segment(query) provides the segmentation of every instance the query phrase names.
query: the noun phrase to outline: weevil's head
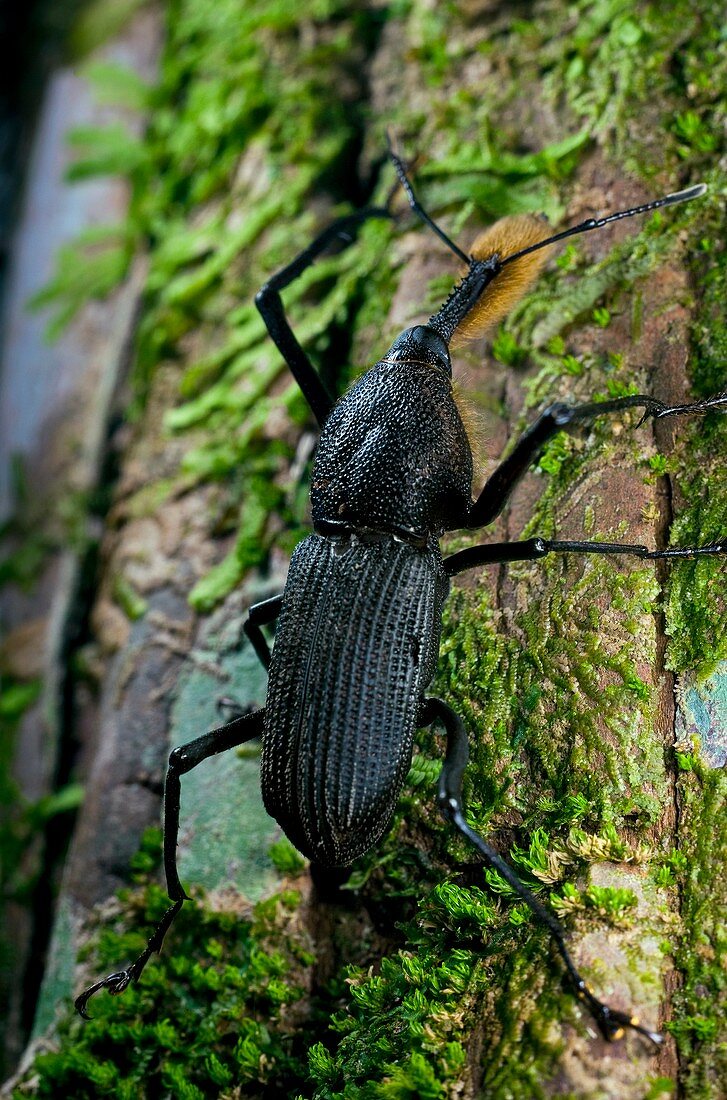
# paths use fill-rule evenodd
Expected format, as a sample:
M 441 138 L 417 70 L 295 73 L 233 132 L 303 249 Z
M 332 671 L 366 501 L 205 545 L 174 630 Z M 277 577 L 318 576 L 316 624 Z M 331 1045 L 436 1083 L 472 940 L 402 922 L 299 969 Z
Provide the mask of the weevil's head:
M 427 325 L 418 325 L 403 331 L 394 342 L 384 358 L 385 362 L 412 362 L 429 364 L 438 367 L 451 377 L 452 371 L 450 356 L 446 341 L 435 329 Z

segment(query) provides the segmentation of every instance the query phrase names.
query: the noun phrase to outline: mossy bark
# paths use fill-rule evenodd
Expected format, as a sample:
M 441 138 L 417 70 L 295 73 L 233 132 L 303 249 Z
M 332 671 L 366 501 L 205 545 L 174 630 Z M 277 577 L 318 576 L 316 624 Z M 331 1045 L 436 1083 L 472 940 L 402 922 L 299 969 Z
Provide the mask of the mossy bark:
M 62 903 L 76 925 L 121 882 L 140 825 L 156 820 L 169 720 L 174 744 L 202 732 L 233 680 L 246 703 L 262 692 L 237 644 L 241 616 L 255 593 L 277 589 L 289 550 L 306 526 L 305 481 L 311 421 L 250 304 L 255 289 L 308 242 L 341 204 L 385 197 L 393 178 L 383 156 L 386 127 L 419 162 L 416 184 L 427 207 L 464 246 L 479 226 L 505 213 L 544 209 L 559 225 L 639 202 L 706 175 L 714 196 L 641 225 L 623 222 L 568 247 L 494 340 L 459 350 L 456 371 L 478 438 L 476 490 L 511 439 L 545 401 L 640 391 L 671 401 L 724 386 L 720 330 L 710 310 L 720 269 L 718 94 L 701 65 L 719 71 L 718 11 L 706 2 L 669 11 L 621 2 L 527 5 L 517 14 L 492 2 L 452 5 L 318 3 L 299 19 L 271 0 L 244 14 L 233 1 L 172 5 L 165 76 L 132 219 L 149 250 L 150 270 L 138 343 L 137 413 L 108 530 L 104 576 L 93 622 L 107 661 L 105 727 Z M 465 576 L 448 602 L 437 689 L 463 714 L 473 739 L 466 790 L 469 817 L 565 915 L 575 956 L 600 996 L 657 1027 L 675 1021 L 658 1056 L 637 1035 L 608 1046 L 573 1006 L 543 933 L 444 827 L 433 800 L 443 743 L 435 730 L 422 732 L 395 825 L 382 847 L 357 864 L 345 894 L 296 871 L 291 854 L 278 851 L 278 875 L 289 892 L 253 911 L 250 902 L 271 887 L 264 832 L 230 836 L 234 789 L 185 794 L 192 816 L 214 800 L 222 827 L 208 850 L 206 909 L 230 904 L 242 931 L 220 933 L 212 915 L 186 916 L 159 964 L 127 999 L 99 1005 L 93 1030 L 62 1022 L 60 1053 L 47 1056 L 22 1094 L 48 1095 L 50 1074 L 86 1097 L 113 1065 L 118 1096 L 156 1088 L 136 1067 L 151 1065 L 174 1096 L 437 1097 L 718 1097 L 719 848 L 716 839 L 719 779 L 683 740 L 675 757 L 676 688 L 684 671 L 722 673 L 720 565 L 696 568 L 690 582 L 629 562 L 560 560 Z M 676 521 L 682 542 L 708 543 L 724 532 L 724 428 L 717 423 L 656 432 L 623 416 L 554 442 L 487 536 L 494 540 L 532 534 L 665 545 Z M 296 328 L 336 386 L 379 357 L 400 328 L 428 315 L 456 277 L 451 256 L 403 211 L 400 226 L 368 225 L 356 244 L 313 269 L 289 295 Z M 201 883 L 193 827 L 182 846 L 183 879 Z M 106 935 L 96 968 L 121 962 Z M 213 826 L 200 816 L 197 845 Z

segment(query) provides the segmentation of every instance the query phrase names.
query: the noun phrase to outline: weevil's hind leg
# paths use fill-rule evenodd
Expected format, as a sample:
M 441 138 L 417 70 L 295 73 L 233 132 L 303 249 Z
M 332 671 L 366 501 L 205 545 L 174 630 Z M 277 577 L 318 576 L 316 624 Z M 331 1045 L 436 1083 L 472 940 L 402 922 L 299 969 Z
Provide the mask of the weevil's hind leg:
M 105 989 L 113 995 L 119 995 L 132 983 L 137 981 L 152 954 L 160 952 L 165 935 L 186 899 L 182 898 L 173 903 L 167 910 L 154 931 L 141 955 L 125 969 L 111 974 L 93 984 L 75 999 L 74 1005 L 76 1010 L 82 1018 L 88 1020 L 93 1019 L 86 1011 L 89 1000 L 98 992 Z
M 289 367 L 318 423 L 322 427 L 333 406 L 333 400 L 307 355 L 298 342 L 287 320 L 280 293 L 311 265 L 318 256 L 337 239 L 351 244 L 363 222 L 375 218 L 393 218 L 387 208 L 371 207 L 338 219 L 328 227 L 288 265 L 270 279 L 256 295 L 255 301 L 270 335 Z
M 671 406 L 645 395 L 637 395 L 605 401 L 573 406 L 563 403 L 556 403 L 547 407 L 519 439 L 511 453 L 493 472 L 463 522 L 462 527 L 475 528 L 488 525 L 500 514 L 515 487 L 529 468 L 540 455 L 545 444 L 559 432 L 582 423 L 589 423 L 601 415 L 618 412 L 631 408 L 640 408 L 644 410 L 641 423 L 648 418 L 662 419 L 673 416 L 703 414 L 711 410 L 727 412 L 727 393 L 723 393 L 693 403 Z
M 661 1044 L 662 1036 L 639 1025 L 636 1019 L 605 1004 L 595 997 L 578 971 L 566 946 L 564 930 L 552 912 L 544 906 L 522 882 L 507 862 L 477 833 L 465 821 L 462 806 L 462 780 L 469 753 L 467 736 L 463 722 L 450 707 L 440 699 L 433 697 L 426 699 L 419 717 L 420 723 L 425 726 L 439 718 L 447 732 L 447 747 L 445 761 L 439 780 L 438 799 L 442 812 L 467 841 L 476 848 L 490 867 L 497 871 L 530 908 L 539 921 L 547 927 L 563 960 L 569 980 L 579 1000 L 587 1007 L 604 1038 L 610 1041 L 620 1038 L 625 1027 L 635 1030 L 657 1045 Z
M 696 547 L 673 547 L 662 550 L 650 550 L 645 545 L 584 541 L 566 541 L 548 540 L 537 537 L 531 539 L 511 542 L 476 545 L 446 557 L 443 562 L 445 573 L 450 577 L 474 567 L 490 564 L 537 560 L 551 553 L 565 553 L 611 555 L 631 555 L 647 560 L 681 560 L 727 554 L 727 536 L 723 541 Z
M 246 714 L 171 751 L 164 792 L 164 830 L 163 851 L 165 875 L 169 898 L 172 903 L 155 929 L 144 950 L 136 960 L 125 969 L 111 974 L 92 985 L 75 999 L 75 1008 L 81 1016 L 88 1019 L 86 1008 L 91 997 L 103 988 L 114 995 L 122 993 L 129 984 L 138 980 L 151 955 L 160 952 L 165 935 L 185 900 L 189 900 L 179 880 L 176 861 L 181 786 L 180 779 L 204 760 L 238 746 L 261 734 L 264 714 L 262 709 L 250 714 Z

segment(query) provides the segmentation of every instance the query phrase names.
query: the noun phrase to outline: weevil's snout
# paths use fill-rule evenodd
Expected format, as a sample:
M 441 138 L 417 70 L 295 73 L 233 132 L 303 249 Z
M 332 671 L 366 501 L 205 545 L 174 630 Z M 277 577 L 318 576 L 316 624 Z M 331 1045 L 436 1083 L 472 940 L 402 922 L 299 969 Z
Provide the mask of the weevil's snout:
M 438 366 L 451 376 L 452 369 L 448 346 L 443 337 L 433 328 L 427 325 L 420 325 L 404 330 L 396 339 L 385 357 L 385 361 L 410 361 Z

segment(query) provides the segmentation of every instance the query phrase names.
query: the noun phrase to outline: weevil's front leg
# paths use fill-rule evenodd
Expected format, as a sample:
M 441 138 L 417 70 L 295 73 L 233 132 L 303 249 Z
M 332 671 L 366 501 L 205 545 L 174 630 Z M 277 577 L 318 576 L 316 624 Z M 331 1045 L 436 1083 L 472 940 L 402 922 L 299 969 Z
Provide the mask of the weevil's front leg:
M 463 522 L 462 527 L 473 528 L 489 525 L 500 514 L 515 487 L 528 469 L 538 458 L 547 442 L 559 432 L 582 423 L 589 423 L 599 416 L 632 408 L 641 408 L 645 411 L 641 422 L 647 418 L 661 419 L 672 416 L 703 414 L 713 409 L 727 413 L 727 393 L 721 393 L 693 403 L 671 406 L 645 395 L 637 395 L 605 401 L 572 406 L 564 403 L 556 403 L 547 407 L 519 439 L 510 455 L 500 464 L 490 477 Z
M 727 554 L 727 539 L 698 547 L 674 547 L 663 550 L 650 550 L 645 545 L 586 541 L 556 541 L 537 537 L 527 540 L 477 545 L 463 550 L 445 558 L 443 563 L 446 574 L 452 576 L 474 567 L 489 564 L 537 560 L 551 553 L 565 553 L 609 555 L 632 555 L 646 560 L 675 559 L 679 560 Z
M 610 1041 L 620 1038 L 625 1027 L 635 1030 L 657 1045 L 661 1044 L 663 1036 L 639 1025 L 636 1019 L 601 1002 L 591 991 L 578 971 L 566 946 L 564 930 L 552 912 L 542 904 L 522 882 L 510 866 L 465 820 L 462 805 L 462 780 L 469 753 L 468 741 L 463 722 L 450 707 L 439 698 L 427 698 L 420 714 L 421 724 L 427 725 L 439 718 L 447 732 L 447 751 L 439 782 L 438 793 L 439 805 L 444 815 L 455 827 L 480 853 L 490 867 L 497 871 L 530 908 L 539 921 L 547 927 L 564 962 L 569 980 L 579 1000 L 587 1007 L 604 1038 Z
M 289 367 L 318 423 L 322 427 L 330 412 L 334 402 L 307 355 L 298 342 L 288 322 L 279 293 L 297 278 L 330 245 L 338 239 L 351 244 L 362 223 L 373 218 L 392 218 L 392 214 L 385 208 L 371 207 L 336 220 L 288 265 L 269 280 L 256 295 L 255 301 L 270 335 Z
M 166 777 L 164 799 L 164 837 L 163 844 L 164 866 L 169 899 L 172 903 L 157 926 L 140 956 L 126 969 L 113 973 L 93 984 L 75 999 L 75 1006 L 80 1015 L 87 1019 L 86 1007 L 91 997 L 103 988 L 115 995 L 122 993 L 129 984 L 138 980 L 151 955 L 160 952 L 165 935 L 185 900 L 189 900 L 179 880 L 176 861 L 181 786 L 180 779 L 204 760 L 245 743 L 261 733 L 264 714 L 262 709 L 250 714 L 246 714 L 172 751 Z

